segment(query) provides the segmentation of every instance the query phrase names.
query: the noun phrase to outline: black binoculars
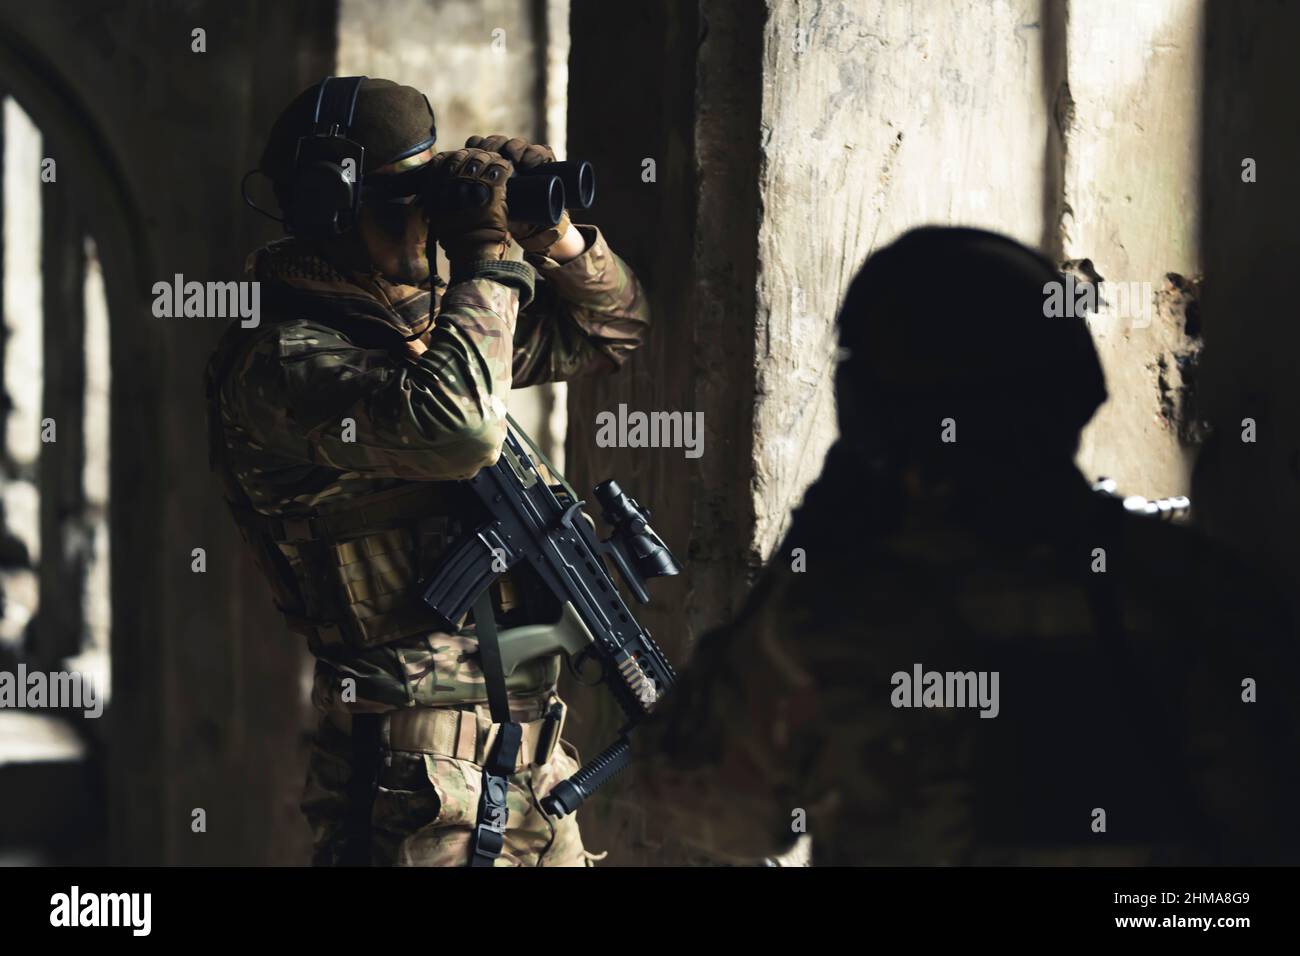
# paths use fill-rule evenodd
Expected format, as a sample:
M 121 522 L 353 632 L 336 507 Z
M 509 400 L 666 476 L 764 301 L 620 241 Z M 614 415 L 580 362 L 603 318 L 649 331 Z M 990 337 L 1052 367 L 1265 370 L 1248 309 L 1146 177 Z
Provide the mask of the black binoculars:
M 587 209 L 593 204 L 595 193 L 594 169 L 589 161 L 572 160 L 547 163 L 524 170 L 516 170 L 505 186 L 510 219 L 545 226 L 552 226 L 559 222 L 565 209 Z M 490 192 L 483 183 L 461 182 L 452 190 L 443 190 L 432 202 L 433 208 L 470 208 L 488 203 Z

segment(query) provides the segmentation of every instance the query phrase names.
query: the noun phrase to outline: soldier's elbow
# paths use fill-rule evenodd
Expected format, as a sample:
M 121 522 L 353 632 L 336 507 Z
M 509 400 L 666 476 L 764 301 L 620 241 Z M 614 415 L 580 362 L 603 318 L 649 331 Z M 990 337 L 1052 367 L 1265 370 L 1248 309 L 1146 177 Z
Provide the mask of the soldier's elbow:
M 460 450 L 461 470 L 464 477 L 470 477 L 481 469 L 495 464 L 498 460 L 506 438 L 507 430 L 506 419 L 494 416 L 479 421 L 468 427 L 462 432 L 458 445 Z

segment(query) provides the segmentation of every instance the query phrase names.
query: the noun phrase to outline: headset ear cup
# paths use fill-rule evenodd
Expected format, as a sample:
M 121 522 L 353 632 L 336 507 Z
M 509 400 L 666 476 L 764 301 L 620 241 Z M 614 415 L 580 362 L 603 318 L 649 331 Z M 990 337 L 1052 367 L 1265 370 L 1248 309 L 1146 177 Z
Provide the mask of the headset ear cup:
M 354 226 L 360 198 L 365 156 L 365 147 L 347 137 L 352 124 L 359 90 L 366 76 L 340 77 L 326 76 L 318 86 L 311 131 L 299 137 L 294 162 L 294 178 L 289 190 L 289 205 L 285 210 L 286 224 L 293 234 L 323 237 L 340 235 Z
M 318 235 L 338 235 L 352 227 L 355 185 L 340 165 L 322 160 L 311 163 L 301 170 L 293 191 L 293 212 L 292 221 L 296 232 Z

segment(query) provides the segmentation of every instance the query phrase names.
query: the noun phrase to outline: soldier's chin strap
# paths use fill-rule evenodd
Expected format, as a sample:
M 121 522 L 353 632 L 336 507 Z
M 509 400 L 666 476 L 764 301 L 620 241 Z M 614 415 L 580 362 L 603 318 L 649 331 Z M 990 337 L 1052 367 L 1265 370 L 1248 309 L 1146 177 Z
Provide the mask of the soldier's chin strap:
M 473 607 L 476 635 L 492 720 L 499 727 L 496 740 L 483 768 L 482 787 L 476 824 L 471 842 L 469 867 L 493 866 L 502 851 L 508 817 L 507 798 L 510 776 L 516 768 L 522 733 L 520 725 L 511 720 L 495 616 L 491 598 L 491 588 L 487 588 L 477 599 Z

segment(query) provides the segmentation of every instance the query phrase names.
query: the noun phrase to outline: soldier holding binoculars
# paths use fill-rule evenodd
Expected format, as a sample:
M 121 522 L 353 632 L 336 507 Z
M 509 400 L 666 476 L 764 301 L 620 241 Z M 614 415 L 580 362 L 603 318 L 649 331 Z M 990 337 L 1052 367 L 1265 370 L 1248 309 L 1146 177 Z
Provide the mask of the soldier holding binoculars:
M 298 96 L 275 122 L 258 170 L 271 180 L 288 234 L 250 257 L 251 278 L 261 282 L 264 320 L 256 330 L 231 326 L 209 365 L 207 381 L 212 457 L 232 511 L 288 622 L 318 657 L 312 699 L 321 714 L 302 807 L 313 829 L 317 864 L 589 866 L 574 816 L 552 819 L 537 800 L 579 767 L 575 750 L 561 738 L 566 707 L 554 692 L 561 660 L 554 654 L 524 662 L 505 680 L 510 719 L 523 733 L 505 801 L 508 814 L 496 852 L 482 843 L 481 769 L 500 736 L 500 714 L 493 714 L 475 627 L 468 619 L 446 634 L 420 600 L 418 583 L 470 519 L 459 482 L 497 460 L 507 433 L 508 389 L 617 370 L 641 343 L 650 317 L 638 279 L 593 226 L 574 225 L 562 207 L 590 202 L 590 167 L 559 163 L 556 177 L 536 170 L 556 159 L 548 147 L 502 136 L 471 137 L 463 149 L 435 153 L 434 113 L 421 92 L 383 79 L 328 78 Z M 507 576 L 492 596 L 502 623 L 528 624 L 529 596 Z M 437 274 L 431 242 L 441 244 L 452 270 L 446 284 Z M 523 261 L 508 257 L 512 238 L 523 250 Z

